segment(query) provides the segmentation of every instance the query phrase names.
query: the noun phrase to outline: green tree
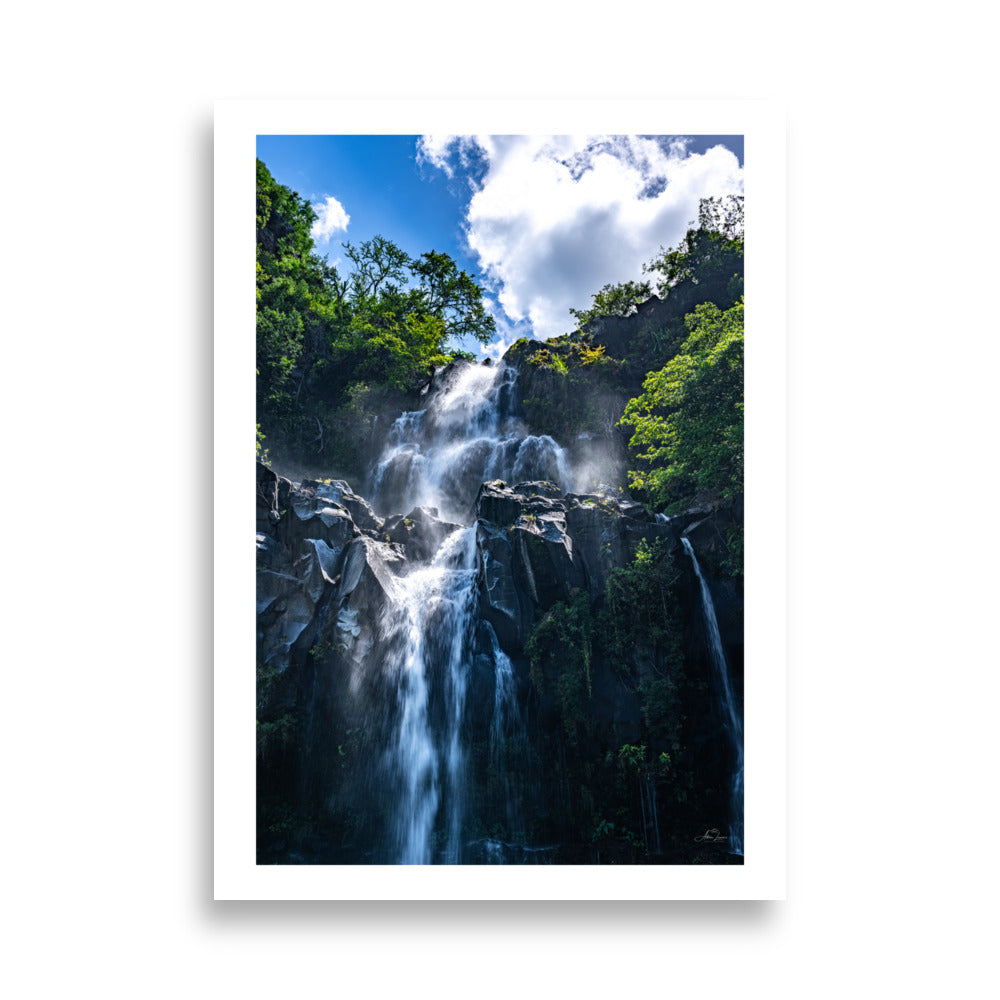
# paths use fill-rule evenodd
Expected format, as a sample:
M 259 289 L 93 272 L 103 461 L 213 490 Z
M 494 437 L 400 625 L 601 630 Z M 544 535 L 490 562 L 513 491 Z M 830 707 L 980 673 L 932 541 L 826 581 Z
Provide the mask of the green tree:
M 621 423 L 634 429 L 629 445 L 639 460 L 639 468 L 628 471 L 630 485 L 644 492 L 650 503 L 659 508 L 678 507 L 700 494 L 716 498 L 730 497 L 742 491 L 743 475 L 743 301 L 724 312 L 710 302 L 701 304 L 685 318 L 689 334 L 676 356 L 662 369 L 646 376 L 642 394 L 628 402 Z
M 360 459 L 358 448 L 344 443 L 363 440 L 375 414 L 391 395 L 415 391 L 435 367 L 468 353 L 457 346 L 469 337 L 485 345 L 495 337 L 495 322 L 483 306 L 483 295 L 473 276 L 459 269 L 449 255 L 431 250 L 416 259 L 384 236 L 343 246 L 349 266 L 344 276 L 314 253 L 311 229 L 316 216 L 309 204 L 275 179 L 258 159 L 256 220 L 257 240 L 257 417 L 274 453 L 303 462 L 343 462 L 351 470 Z
M 690 286 L 698 286 L 697 301 L 712 301 L 724 309 L 743 295 L 744 215 L 744 197 L 731 195 L 724 198 L 708 198 L 700 200 L 698 226 L 693 223 L 678 246 L 668 250 L 662 249 L 660 254 L 644 266 L 643 272 L 658 275 L 656 289 L 661 298 L 667 298 L 674 291 Z
M 485 311 L 482 291 L 475 282 L 474 277 L 458 267 L 449 255 L 431 250 L 425 253 L 411 265 L 411 270 L 419 279 L 420 304 L 423 310 L 441 321 L 448 337 L 458 341 L 468 337 L 484 345 L 491 343 L 496 334 L 495 319 Z
M 606 284 L 598 292 L 593 294 L 590 309 L 578 310 L 570 308 L 569 312 L 575 319 L 579 328 L 597 317 L 612 316 L 625 317 L 635 312 L 640 304 L 652 295 L 650 282 L 629 281 L 617 284 Z
M 328 320 L 329 289 L 337 280 L 336 272 L 312 254 L 313 241 L 309 231 L 316 218 L 312 208 L 294 192 L 276 182 L 264 164 L 257 160 L 256 269 L 257 327 L 257 393 L 258 415 L 288 414 L 301 388 L 301 383 L 322 347 Z

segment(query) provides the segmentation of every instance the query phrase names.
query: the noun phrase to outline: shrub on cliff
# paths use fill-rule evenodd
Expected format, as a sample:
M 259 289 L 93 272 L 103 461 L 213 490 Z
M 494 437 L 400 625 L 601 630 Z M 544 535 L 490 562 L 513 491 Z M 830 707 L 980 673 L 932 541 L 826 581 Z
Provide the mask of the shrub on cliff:
M 629 445 L 638 460 L 636 468 L 629 471 L 629 485 L 643 492 L 648 502 L 657 509 L 678 508 L 701 494 L 725 499 L 743 491 L 743 355 L 744 349 L 743 318 L 744 308 L 742 302 L 724 312 L 711 303 L 702 303 L 685 319 L 689 334 L 677 354 L 665 367 L 646 376 L 642 394 L 628 403 L 621 424 L 634 428 Z

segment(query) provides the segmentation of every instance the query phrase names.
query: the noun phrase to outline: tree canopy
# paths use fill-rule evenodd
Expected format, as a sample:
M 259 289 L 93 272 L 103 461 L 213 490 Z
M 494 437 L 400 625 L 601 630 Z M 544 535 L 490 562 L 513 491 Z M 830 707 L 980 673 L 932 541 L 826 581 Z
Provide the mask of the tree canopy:
M 315 253 L 311 230 L 316 217 L 310 205 L 289 188 L 277 183 L 262 161 L 257 162 L 257 417 L 269 442 L 280 441 L 284 453 L 299 451 L 301 459 L 350 462 L 350 456 L 330 454 L 332 435 L 324 435 L 324 423 L 333 432 L 339 416 L 364 417 L 363 410 L 381 394 L 414 390 L 438 366 L 466 353 L 460 346 L 469 340 L 488 345 L 495 337 L 495 321 L 483 307 L 483 294 L 475 279 L 446 254 L 431 249 L 415 259 L 385 236 L 342 245 L 351 269 L 343 275 Z

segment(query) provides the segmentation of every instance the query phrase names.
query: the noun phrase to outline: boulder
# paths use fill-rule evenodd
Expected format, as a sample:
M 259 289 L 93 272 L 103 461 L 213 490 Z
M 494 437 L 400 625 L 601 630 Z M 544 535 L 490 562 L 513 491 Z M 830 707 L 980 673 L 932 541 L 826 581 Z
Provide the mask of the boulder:
M 573 539 L 567 534 L 565 514 L 561 511 L 551 510 L 540 514 L 530 513 L 520 515 L 512 530 L 512 542 L 515 554 L 515 570 L 517 581 L 537 607 L 544 609 L 559 601 L 569 601 L 572 590 L 584 585 L 584 576 L 578 559 L 574 559 Z
M 281 519 L 276 532 L 278 538 L 289 550 L 293 556 L 301 550 L 303 542 L 311 539 L 322 540 L 335 547 L 342 548 L 360 533 L 349 511 L 339 504 L 325 498 L 293 495 L 292 503 L 286 515 Z
M 310 539 L 304 543 L 302 552 L 285 572 L 269 569 L 258 570 L 257 581 L 258 658 L 261 664 L 280 673 L 288 667 L 293 648 L 309 645 L 316 631 L 318 610 L 325 599 L 330 596 L 336 582 L 340 553 L 321 540 Z
M 529 499 L 538 496 L 546 498 L 559 499 L 563 498 L 563 492 L 556 483 L 549 481 L 528 481 L 516 483 L 512 488 L 513 492 Z
M 484 483 L 480 488 L 476 503 L 477 517 L 500 527 L 512 526 L 520 513 L 525 498 L 500 480 Z
M 407 559 L 414 562 L 425 562 L 431 558 L 438 549 L 442 541 L 454 531 L 459 529 L 460 525 L 440 519 L 437 508 L 417 506 L 406 515 L 393 515 L 385 520 L 384 531 L 390 542 L 403 545 Z
M 348 483 L 342 480 L 332 480 L 328 482 L 305 480 L 300 486 L 300 491 L 303 495 L 327 500 L 346 509 L 357 526 L 364 531 L 379 532 L 383 527 L 383 520 L 376 516 L 367 500 L 361 496 L 353 493 Z

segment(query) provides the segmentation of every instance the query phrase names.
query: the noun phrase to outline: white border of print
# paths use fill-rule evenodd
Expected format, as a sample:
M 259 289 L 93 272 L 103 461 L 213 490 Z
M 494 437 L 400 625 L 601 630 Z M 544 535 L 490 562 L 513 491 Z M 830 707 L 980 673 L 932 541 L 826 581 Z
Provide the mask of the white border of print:
M 223 101 L 215 109 L 215 396 L 214 899 L 405 900 L 545 900 L 783 899 L 785 895 L 785 397 L 785 139 L 782 113 L 768 102 L 572 101 L 547 102 Z M 746 456 L 745 790 L 745 864 L 741 866 L 457 866 L 258 866 L 255 862 L 255 714 L 254 633 L 248 613 L 254 602 L 253 503 L 252 466 L 254 410 L 254 224 L 256 135 L 261 134 L 495 133 L 744 134 L 747 253 Z

